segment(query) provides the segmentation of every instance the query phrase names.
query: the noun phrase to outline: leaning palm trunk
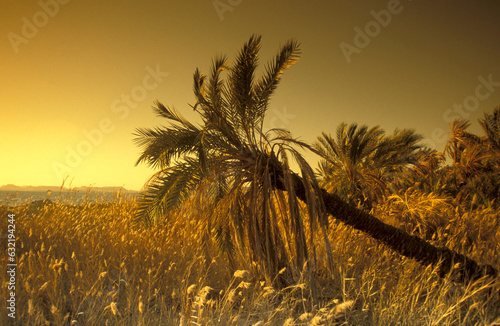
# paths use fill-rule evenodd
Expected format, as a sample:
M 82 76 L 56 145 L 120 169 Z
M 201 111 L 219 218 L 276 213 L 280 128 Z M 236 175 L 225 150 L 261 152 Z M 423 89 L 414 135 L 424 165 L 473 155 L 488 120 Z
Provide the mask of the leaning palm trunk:
M 455 264 L 460 263 L 459 267 L 453 271 L 453 279 L 459 282 L 466 282 L 477 279 L 485 274 L 494 277 L 498 277 L 498 271 L 490 265 L 479 265 L 476 261 L 445 247 L 436 247 L 419 237 L 408 233 L 400 229 L 385 223 L 373 216 L 345 202 L 341 198 L 334 194 L 328 193 L 325 189 L 320 189 L 320 195 L 325 205 L 326 212 L 335 218 L 352 227 L 369 235 L 405 257 L 414 259 L 424 265 L 439 265 L 439 273 L 440 277 L 444 277 L 452 271 Z M 296 196 L 301 200 L 307 203 L 306 194 L 303 179 L 294 173 L 293 178 Z M 283 184 L 278 178 L 275 186 L 279 189 L 284 189 Z

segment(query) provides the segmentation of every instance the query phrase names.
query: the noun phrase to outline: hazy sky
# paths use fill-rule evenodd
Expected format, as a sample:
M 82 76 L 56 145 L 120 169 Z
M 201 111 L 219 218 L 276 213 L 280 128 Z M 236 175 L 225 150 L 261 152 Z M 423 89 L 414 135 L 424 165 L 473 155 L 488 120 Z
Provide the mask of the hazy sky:
M 287 128 L 303 140 L 311 142 L 323 131 L 333 133 L 340 122 L 379 125 L 390 133 L 396 128 L 413 128 L 424 135 L 428 144 L 439 150 L 443 149 L 452 119 L 462 117 L 473 121 L 472 131 L 480 133 L 477 120 L 500 104 L 500 1 L 433 1 L 429 0 L 369 1 L 326 0 L 322 1 L 204 0 L 174 1 L 89 1 L 46 0 L 35 1 L 1 0 L 0 20 L 1 25 L 0 152 L 0 184 L 35 185 L 60 185 L 66 174 L 74 185 L 119 186 L 139 190 L 153 171 L 144 166 L 133 167 L 140 151 L 132 141 L 134 128 L 156 126 L 163 122 L 150 111 L 155 99 L 175 108 L 188 117 L 193 117 L 192 74 L 197 66 L 207 73 L 212 57 L 226 53 L 231 59 L 253 33 L 263 35 L 261 63 L 269 61 L 285 41 L 293 37 L 302 44 L 303 58 L 286 72 L 271 105 L 266 125 Z M 311 163 L 315 165 L 315 157 L 309 156 Z

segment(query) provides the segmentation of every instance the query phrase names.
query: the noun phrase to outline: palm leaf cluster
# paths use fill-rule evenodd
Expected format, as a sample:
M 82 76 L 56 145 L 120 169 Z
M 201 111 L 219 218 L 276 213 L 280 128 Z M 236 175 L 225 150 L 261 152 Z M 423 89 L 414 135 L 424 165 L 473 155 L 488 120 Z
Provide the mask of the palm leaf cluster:
M 498 207 L 500 196 L 500 148 L 499 144 L 500 134 L 500 107 L 495 109 L 492 113 L 485 113 L 484 118 L 479 120 L 479 122 L 484 132 L 484 136 L 479 136 L 466 131 L 471 122 L 464 120 L 456 120 L 452 123 L 450 138 L 445 147 L 445 152 L 452 161 L 452 165 L 445 169 L 443 175 L 447 182 L 444 183 L 443 192 L 455 197 L 457 201 L 466 202 L 473 206 L 486 204 Z
M 455 120 L 450 127 L 450 136 L 443 153 L 426 147 L 418 142 L 423 138 L 410 129 L 396 130 L 393 135 L 388 135 L 378 126 L 369 128 L 365 125 L 361 126 L 343 123 L 338 126 L 335 136 L 323 132 L 315 144 L 315 148 L 322 158 L 319 164 L 319 172 L 322 178 L 320 185 L 330 192 L 334 193 L 351 204 L 368 211 L 378 204 L 382 204 L 391 196 L 417 190 L 423 192 L 452 197 L 456 203 L 465 203 L 471 207 L 481 205 L 498 207 L 500 196 L 500 109 L 496 108 L 492 113 L 486 113 L 479 122 L 485 134 L 481 136 L 466 131 L 471 123 L 466 120 Z M 447 157 L 452 164 L 447 164 Z
M 314 231 L 327 226 L 326 215 L 322 213 L 322 203 L 316 194 L 318 187 L 314 173 L 297 148 L 309 146 L 292 138 L 289 132 L 281 129 L 263 130 L 264 117 L 269 107 L 269 101 L 284 71 L 298 60 L 300 53 L 299 44 L 292 40 L 285 44 L 271 63 L 266 66 L 265 73 L 259 78 L 255 77 L 261 38 L 253 35 L 231 65 L 225 56 L 214 60 L 208 77 L 197 70 L 194 74 L 194 93 L 197 101 L 193 108 L 202 120 L 199 124 L 190 123 L 173 109 L 157 102 L 153 110 L 168 122 L 167 126 L 150 129 L 137 129 L 136 142 L 144 150 L 137 163 L 145 163 L 158 170 L 148 182 L 138 210 L 137 219 L 151 223 L 167 218 L 185 199 L 193 196 L 203 201 L 204 213 L 209 233 L 216 241 L 220 249 L 229 253 L 229 257 L 246 257 L 258 263 L 259 270 L 270 279 L 275 278 L 283 268 L 298 272 L 314 254 Z M 295 193 L 290 166 L 293 160 L 300 170 L 308 201 L 307 211 L 302 210 Z M 278 182 L 282 189 L 277 189 Z
M 321 184 L 327 191 L 335 193 L 353 205 L 370 210 L 374 204 L 385 199 L 389 192 L 390 187 L 405 181 L 405 173 L 410 166 L 416 164 L 423 149 L 419 142 L 423 138 L 410 129 L 396 130 L 392 135 L 388 135 L 378 126 L 370 128 L 366 125 L 360 126 L 352 124 L 341 123 L 337 129 L 335 137 L 324 132 L 314 146 L 323 158 L 319 164 L 319 171 L 323 178 Z

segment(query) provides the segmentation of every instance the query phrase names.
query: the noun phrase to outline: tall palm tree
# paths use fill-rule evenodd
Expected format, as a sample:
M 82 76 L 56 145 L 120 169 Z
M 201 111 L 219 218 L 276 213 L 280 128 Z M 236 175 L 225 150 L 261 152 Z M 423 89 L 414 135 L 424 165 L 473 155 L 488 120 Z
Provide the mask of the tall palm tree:
M 473 260 L 444 248 L 436 248 L 423 240 L 382 222 L 371 215 L 350 205 L 338 197 L 319 187 L 313 170 L 299 153 L 300 147 L 320 153 L 306 144 L 291 137 L 288 131 L 281 129 L 263 130 L 263 124 L 269 101 L 277 86 L 284 71 L 298 60 L 300 55 L 299 44 L 292 40 L 283 45 L 274 60 L 266 66 L 263 76 L 257 79 L 255 74 L 261 37 L 252 36 L 239 53 L 231 66 L 225 56 L 214 60 L 209 78 L 196 70 L 194 74 L 194 93 L 197 101 L 193 108 L 202 120 L 200 124 L 191 123 L 174 110 L 157 102 L 153 110 L 168 121 L 169 125 L 152 129 L 138 129 L 136 141 L 144 150 L 137 163 L 145 163 L 158 170 L 149 181 L 137 213 L 137 219 L 152 222 L 159 217 L 167 217 L 185 198 L 202 195 L 209 200 L 206 217 L 211 232 L 222 250 L 234 250 L 244 257 L 249 252 L 249 259 L 257 263 L 261 272 L 272 280 L 277 277 L 282 286 L 288 282 L 279 278 L 284 267 L 294 271 L 300 270 L 306 262 L 309 267 L 314 261 L 314 239 L 319 230 L 328 254 L 330 250 L 326 229 L 328 225 L 327 213 L 380 241 L 401 254 L 427 264 L 441 264 L 443 273 L 447 273 L 457 260 L 464 262 L 461 277 L 483 271 L 493 275 L 497 271 L 490 266 L 480 266 Z M 292 171 L 290 164 L 294 159 L 300 171 L 300 176 Z M 303 217 L 298 200 L 307 204 L 307 214 Z
M 418 152 L 422 149 L 418 142 L 423 138 L 412 130 L 396 130 L 393 135 L 387 136 L 379 126 L 369 128 L 365 125 L 361 126 L 354 124 L 341 123 L 337 128 L 336 137 L 323 133 L 315 144 L 316 149 L 324 159 L 319 162 L 319 169 L 322 179 L 321 186 L 330 192 L 335 193 L 353 205 L 370 210 L 374 202 L 385 199 L 389 189 L 389 185 L 398 183 L 410 164 L 415 164 Z

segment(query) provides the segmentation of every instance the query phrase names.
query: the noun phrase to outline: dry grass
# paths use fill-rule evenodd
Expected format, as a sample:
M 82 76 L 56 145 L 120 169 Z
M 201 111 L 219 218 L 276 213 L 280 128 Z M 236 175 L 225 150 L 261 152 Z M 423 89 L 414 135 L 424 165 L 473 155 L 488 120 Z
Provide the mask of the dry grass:
M 76 206 L 53 203 L 36 210 L 26 205 L 15 207 L 17 244 L 17 325 L 287 325 L 500 325 L 500 280 L 481 279 L 467 286 L 456 284 L 448 279 L 439 279 L 432 267 L 425 268 L 390 251 L 360 233 L 333 221 L 329 233 L 334 251 L 334 271 L 328 273 L 321 258 L 326 255 L 318 250 L 318 267 L 312 284 L 308 276 L 298 277 L 294 285 L 279 291 L 251 272 L 251 266 L 232 266 L 205 237 L 203 219 L 196 219 L 197 210 L 183 209 L 168 221 L 149 229 L 139 229 L 131 226 L 136 203 L 117 201 L 111 203 L 87 202 Z M 389 222 L 426 237 L 436 245 L 445 245 L 464 253 L 481 262 L 500 267 L 500 221 L 498 212 L 490 210 L 463 211 L 444 200 L 413 194 L 391 199 L 386 205 L 376 208 L 374 214 Z M 7 230 L 6 207 L 1 209 L 0 230 Z M 2 297 L 7 297 L 7 274 L 2 272 Z M 10 321 L 5 311 L 0 317 L 0 324 L 7 325 Z M 319 294 L 316 303 L 309 296 L 311 286 Z M 4 267 L 7 262 L 5 242 L 0 261 Z

